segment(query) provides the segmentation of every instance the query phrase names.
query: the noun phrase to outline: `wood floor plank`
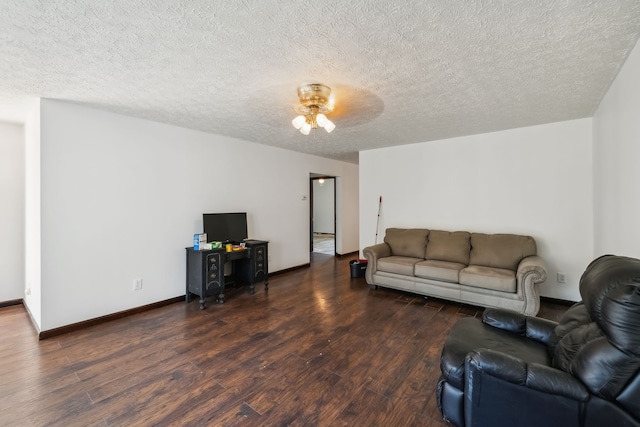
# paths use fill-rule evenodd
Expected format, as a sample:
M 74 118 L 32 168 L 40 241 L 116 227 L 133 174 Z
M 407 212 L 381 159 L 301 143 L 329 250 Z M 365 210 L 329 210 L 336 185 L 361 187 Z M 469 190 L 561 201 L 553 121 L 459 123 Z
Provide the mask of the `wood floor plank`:
M 332 398 L 332 391 L 337 383 L 343 378 L 325 369 L 307 369 L 299 377 L 295 386 L 291 387 L 281 394 L 282 400 L 286 402 L 286 417 L 302 421 L 307 425 L 319 425 L 322 410 Z M 278 410 L 269 415 L 262 420 L 269 425 L 277 424 L 281 411 L 285 405 L 281 403 L 277 406 Z
M 128 391 L 134 391 L 143 384 L 147 382 L 153 381 L 161 375 L 164 375 L 176 369 L 180 366 L 190 362 L 184 357 L 175 356 L 160 360 L 155 364 L 140 364 L 135 367 L 129 367 L 129 371 L 125 374 L 120 371 L 113 374 L 106 373 L 102 375 L 94 377 L 82 383 L 94 403 L 100 402 L 104 400 Z M 162 356 L 170 354 L 171 350 L 167 349 Z
M 381 411 L 384 412 L 391 410 L 388 399 L 381 395 L 365 388 L 357 390 L 357 393 L 353 393 L 349 402 L 340 413 L 332 417 L 328 417 L 327 422 L 332 418 L 331 423 L 326 425 L 344 426 L 367 425 L 365 426 L 383 425 L 376 421 L 380 416 Z
M 310 368 L 307 362 L 293 354 L 289 354 L 279 361 L 270 366 L 271 370 L 271 374 L 268 378 L 264 380 L 263 385 L 258 389 L 249 394 L 246 400 L 249 405 L 260 414 L 264 414 L 276 407 L 283 408 L 283 403 L 288 402 L 289 399 L 293 399 L 296 386 L 300 382 L 304 375 Z
M 380 288 L 371 290 L 362 278 L 350 278 L 348 260 L 314 253 L 311 267 L 271 277 L 269 291 L 260 284 L 252 296 L 245 287 L 229 288 L 224 305 L 207 300 L 207 308 L 200 311 L 198 302 L 178 303 L 40 341 L 23 306 L 0 307 L 0 330 L 4 331 L 0 348 L 0 426 L 138 426 L 161 425 L 226 426 L 303 426 L 445 426 L 435 404 L 435 387 L 440 374 L 439 361 L 441 348 L 452 325 L 460 318 L 481 315 L 481 308 Z M 556 320 L 568 307 L 542 302 L 541 314 Z
M 22 388 L 36 386 L 53 381 L 57 379 L 71 374 L 75 374 L 74 367 L 64 354 L 58 354 L 53 357 L 49 355 L 38 359 L 27 359 L 16 362 L 13 366 L 5 365 L 0 371 L 2 374 L 2 381 L 0 381 L 0 397 L 4 397 L 13 393 Z
M 194 393 L 208 392 L 213 395 L 216 391 L 220 392 L 224 389 L 218 384 L 210 380 L 210 375 L 203 372 L 192 364 L 186 363 L 167 373 L 148 380 L 138 385 L 135 389 L 131 389 L 108 398 L 96 404 L 96 408 L 107 420 L 108 424 L 123 425 L 152 425 L 163 420 L 169 421 L 165 416 L 171 411 L 178 407 Z
M 39 404 L 44 397 L 50 402 L 60 396 L 60 392 L 67 387 L 77 387 L 81 382 L 74 373 L 62 376 L 50 381 L 35 384 L 28 386 L 24 384 L 16 389 L 10 394 L 0 399 L 0 414 L 4 417 L 8 413 L 14 411 L 21 412 L 35 404 Z
M 73 424 L 78 425 L 83 422 L 88 423 L 95 423 L 101 420 L 101 416 L 88 415 L 88 413 L 93 407 L 91 400 L 86 392 L 70 389 L 66 389 L 65 394 L 59 393 L 54 394 L 44 402 L 31 411 L 27 412 L 29 420 L 36 426 L 63 425 L 69 425 Z

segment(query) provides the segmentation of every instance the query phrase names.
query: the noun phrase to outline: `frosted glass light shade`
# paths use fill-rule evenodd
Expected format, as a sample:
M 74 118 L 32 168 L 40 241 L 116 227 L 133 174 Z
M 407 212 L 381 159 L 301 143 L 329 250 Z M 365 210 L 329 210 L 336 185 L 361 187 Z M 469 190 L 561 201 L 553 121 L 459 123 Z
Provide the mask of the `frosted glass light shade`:
M 325 125 L 323 126 L 327 133 L 331 133 L 335 128 L 336 127 L 334 123 L 331 121 L 327 119 Z
M 309 135 L 309 134 L 311 130 L 311 125 L 310 123 L 306 123 L 300 127 L 300 132 L 304 135 Z
M 327 117 L 323 114 L 321 113 L 316 115 L 316 121 L 319 127 L 324 127 L 328 121 Z
M 292 120 L 292 124 L 296 129 L 300 129 L 306 122 L 306 119 L 303 115 L 299 115 Z

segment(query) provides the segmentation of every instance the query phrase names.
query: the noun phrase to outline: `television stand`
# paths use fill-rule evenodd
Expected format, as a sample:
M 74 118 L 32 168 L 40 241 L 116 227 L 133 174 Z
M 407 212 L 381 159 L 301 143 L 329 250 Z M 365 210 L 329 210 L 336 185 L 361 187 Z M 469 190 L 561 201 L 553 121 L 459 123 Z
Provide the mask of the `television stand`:
M 268 291 L 268 242 L 259 240 L 245 240 L 245 249 L 227 252 L 224 248 L 208 250 L 194 250 L 193 247 L 186 248 L 186 302 L 191 302 L 193 294 L 199 296 L 200 309 L 204 309 L 207 297 L 218 295 L 217 301 L 224 304 L 226 281 L 224 267 L 227 261 L 232 261 L 232 276 L 234 283 L 248 283 L 251 294 L 255 293 L 255 281 L 264 280 L 265 291 Z

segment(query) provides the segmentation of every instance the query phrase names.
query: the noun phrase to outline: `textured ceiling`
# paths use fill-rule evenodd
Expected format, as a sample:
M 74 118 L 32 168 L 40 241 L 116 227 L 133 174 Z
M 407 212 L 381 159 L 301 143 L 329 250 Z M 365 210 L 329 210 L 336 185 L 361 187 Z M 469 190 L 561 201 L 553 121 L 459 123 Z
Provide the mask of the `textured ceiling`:
M 451 0 L 423 1 L 373 0 L 296 2 L 292 0 L 225 1 L 188 0 L 1 0 L 0 5 L 0 120 L 22 122 L 31 99 L 41 97 L 70 101 L 120 113 L 355 163 L 361 150 L 447 138 L 591 116 L 640 35 L 640 2 L 636 0 Z M 298 85 L 318 81 L 333 87 L 337 108 L 329 117 L 338 126 L 330 135 L 319 129 L 306 137 L 291 127 Z

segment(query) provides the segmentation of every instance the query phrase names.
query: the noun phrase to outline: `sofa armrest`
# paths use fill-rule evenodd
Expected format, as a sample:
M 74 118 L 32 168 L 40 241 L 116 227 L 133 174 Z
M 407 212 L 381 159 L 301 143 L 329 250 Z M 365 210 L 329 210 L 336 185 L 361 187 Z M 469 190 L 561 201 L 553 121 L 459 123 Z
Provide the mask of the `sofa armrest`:
M 524 257 L 520 262 L 517 269 L 517 276 L 521 276 L 527 274 L 534 274 L 534 279 L 536 283 L 546 280 L 546 269 L 545 264 L 541 257 L 534 255 L 535 256 Z
M 485 324 L 517 334 L 539 342 L 544 344 L 548 344 L 550 337 L 558 323 L 547 319 L 528 316 L 512 311 L 501 309 L 493 309 L 489 308 L 484 311 L 482 320 Z
M 367 247 L 363 249 L 363 255 L 368 261 L 366 270 L 365 275 L 366 282 L 370 285 L 374 284 L 373 281 L 373 275 L 377 270 L 377 260 L 380 258 L 391 256 L 391 250 L 390 246 L 386 243 L 380 243 L 375 245 Z
M 516 276 L 518 291 L 522 293 L 525 303 L 525 308 L 523 314 L 531 316 L 535 316 L 539 310 L 540 302 L 539 291 L 535 285 L 546 280 L 547 275 L 544 261 L 538 256 L 529 256 L 521 260 L 516 271 Z

